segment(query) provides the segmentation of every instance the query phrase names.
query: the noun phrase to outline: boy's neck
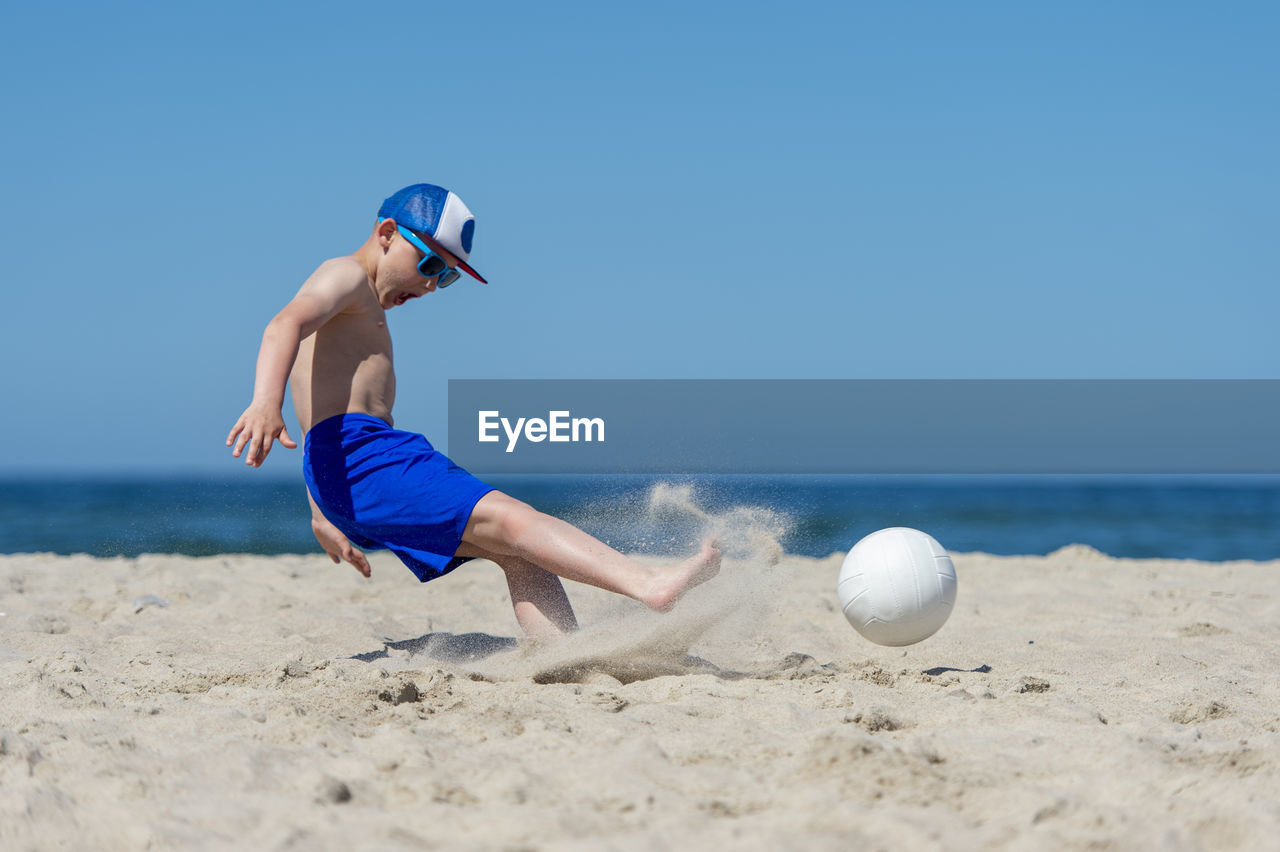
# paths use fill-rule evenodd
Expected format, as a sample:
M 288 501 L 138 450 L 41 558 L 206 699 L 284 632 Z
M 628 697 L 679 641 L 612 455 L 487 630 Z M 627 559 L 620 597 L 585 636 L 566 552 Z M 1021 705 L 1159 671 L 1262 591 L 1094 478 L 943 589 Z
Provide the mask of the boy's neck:
M 365 243 L 352 254 L 353 258 L 362 266 L 371 284 L 376 282 L 378 262 L 383 253 L 375 234 L 367 239 Z

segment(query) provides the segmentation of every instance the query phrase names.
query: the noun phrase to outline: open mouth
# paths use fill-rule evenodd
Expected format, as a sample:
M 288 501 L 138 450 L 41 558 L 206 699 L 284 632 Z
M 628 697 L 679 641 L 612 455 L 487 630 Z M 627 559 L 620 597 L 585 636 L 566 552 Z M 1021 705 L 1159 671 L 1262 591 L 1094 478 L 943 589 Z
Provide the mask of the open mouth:
M 394 302 L 396 306 L 402 305 L 406 302 L 411 298 L 413 298 L 413 295 L 408 293 L 402 293 L 397 296 Z

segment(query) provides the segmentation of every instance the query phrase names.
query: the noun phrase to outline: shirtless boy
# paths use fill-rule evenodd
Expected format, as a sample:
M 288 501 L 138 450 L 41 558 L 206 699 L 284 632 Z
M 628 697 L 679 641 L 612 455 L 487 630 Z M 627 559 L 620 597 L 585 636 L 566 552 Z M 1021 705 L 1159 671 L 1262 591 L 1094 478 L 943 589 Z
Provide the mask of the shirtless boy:
M 251 467 L 260 467 L 276 440 L 289 449 L 298 447 L 286 430 L 281 411 L 288 380 L 304 439 L 304 466 L 315 537 L 335 563 L 345 559 L 367 578 L 371 569 L 361 549 L 388 547 L 424 582 L 443 575 L 473 557 L 489 559 L 504 569 L 517 621 L 529 637 L 546 642 L 578 628 L 560 576 L 631 597 L 658 611 L 668 609 L 687 589 L 717 574 L 721 553 L 709 538 L 694 557 L 673 565 L 649 566 L 636 562 L 584 532 L 485 485 L 437 451 L 420 435 L 391 428 L 395 380 L 386 311 L 450 285 L 464 273 L 487 284 L 468 264 L 475 220 L 458 195 L 428 183 L 402 188 L 383 203 L 370 236 L 352 255 L 324 261 L 266 328 L 258 359 L 253 400 L 232 429 L 225 443 Z

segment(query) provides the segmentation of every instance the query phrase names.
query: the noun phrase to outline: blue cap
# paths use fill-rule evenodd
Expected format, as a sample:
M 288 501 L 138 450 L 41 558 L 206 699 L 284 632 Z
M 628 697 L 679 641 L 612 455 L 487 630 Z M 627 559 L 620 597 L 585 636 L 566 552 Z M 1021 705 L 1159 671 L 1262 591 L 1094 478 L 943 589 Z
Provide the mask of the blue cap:
M 456 194 L 439 186 L 424 183 L 408 186 L 398 191 L 384 201 L 378 212 L 379 219 L 392 219 L 398 224 L 425 235 L 459 259 L 458 267 L 482 283 L 488 282 L 468 265 L 475 225 L 474 216 Z

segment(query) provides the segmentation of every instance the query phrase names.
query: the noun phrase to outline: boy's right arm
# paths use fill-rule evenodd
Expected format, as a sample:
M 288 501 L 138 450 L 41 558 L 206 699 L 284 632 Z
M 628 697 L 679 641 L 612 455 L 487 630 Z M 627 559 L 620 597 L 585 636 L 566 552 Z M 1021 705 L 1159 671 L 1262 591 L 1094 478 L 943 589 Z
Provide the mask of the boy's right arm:
M 298 445 L 288 436 L 281 412 L 287 382 L 302 340 L 314 333 L 333 317 L 355 303 L 367 281 L 364 271 L 354 259 L 343 258 L 322 264 L 303 285 L 299 292 L 268 325 L 264 333 L 257 364 L 253 401 L 240 417 L 226 439 L 227 446 L 235 445 L 232 455 L 238 459 L 247 444 L 246 465 L 260 467 L 276 439 L 290 449 Z

